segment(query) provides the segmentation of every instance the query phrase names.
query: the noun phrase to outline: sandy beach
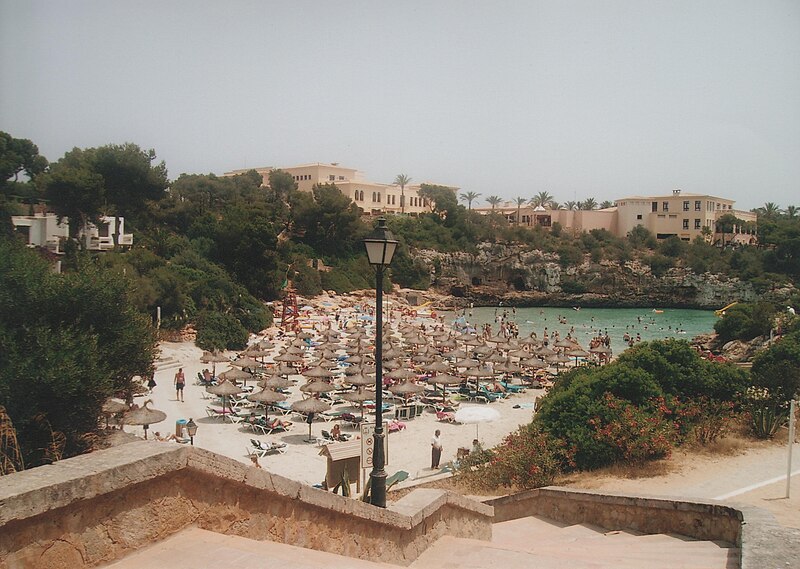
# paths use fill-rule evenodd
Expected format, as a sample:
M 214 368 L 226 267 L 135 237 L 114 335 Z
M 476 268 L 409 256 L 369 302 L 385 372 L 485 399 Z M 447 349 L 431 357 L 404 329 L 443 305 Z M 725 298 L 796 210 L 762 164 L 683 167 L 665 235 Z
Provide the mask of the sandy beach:
M 152 407 L 168 414 L 166 421 L 150 427 L 150 433 L 174 434 L 176 420 L 193 418 L 198 425 L 195 445 L 249 464 L 250 439 L 285 444 L 285 454 L 271 454 L 258 460 L 262 468 L 309 485 L 321 483 L 326 473 L 326 458 L 320 455 L 321 446 L 317 439 L 339 422 L 343 432 L 358 438 L 360 431 L 339 420 L 313 421 L 312 442 L 308 442 L 308 426 L 299 415 L 291 413 L 281 418 L 294 422 L 288 432 L 257 436 L 245 423 L 236 424 L 207 416 L 206 407 L 219 405 L 196 380 L 198 373 L 212 365 L 200 362 L 202 351 L 189 341 L 181 342 L 162 342 L 155 378 L 157 385 L 149 396 L 135 398 L 138 405 L 148 398 L 153 400 Z M 770 510 L 786 525 L 800 527 L 800 478 L 795 476 L 792 483 L 793 498 L 784 499 L 785 482 L 776 478 L 786 472 L 786 446 L 752 441 L 736 453 L 725 455 L 707 455 L 677 451 L 668 463 L 665 473 L 650 477 L 630 479 L 605 473 L 581 473 L 569 476 L 566 484 L 603 491 L 721 500 L 751 504 Z M 446 475 L 430 468 L 431 439 L 435 430 L 440 428 L 443 445 L 442 466 L 455 459 L 459 448 L 470 448 L 476 435 L 484 446 L 496 446 L 509 433 L 532 419 L 535 400 L 544 394 L 544 390 L 531 388 L 492 403 L 461 402 L 460 407 L 487 406 L 500 412 L 496 421 L 478 424 L 456 424 L 438 421 L 435 412 L 428 410 L 413 419 L 405 420 L 406 429 L 389 434 L 387 474 L 403 470 L 409 473 L 408 480 L 399 487 L 430 481 Z M 364 296 L 323 297 L 305 301 L 301 320 L 304 330 L 315 333 L 331 328 L 343 328 L 342 332 L 352 333 L 361 327 L 370 312 L 369 298 Z M 422 335 L 431 336 L 442 321 L 433 319 L 429 309 L 412 316 L 410 308 L 396 301 L 385 317 L 394 332 L 403 325 L 427 326 Z M 266 338 L 276 345 L 265 361 L 269 364 L 294 339 L 293 335 L 281 338 L 276 327 L 251 338 L 251 344 Z M 177 400 L 173 382 L 175 374 L 181 366 L 187 379 L 183 402 Z M 288 377 L 296 382 L 289 389 L 288 403 L 302 399 L 300 387 L 307 379 L 296 373 Z M 799 475 L 800 447 L 795 444 L 793 472 Z M 333 408 L 359 414 L 358 408 L 345 403 Z M 142 427 L 125 426 L 126 431 L 143 437 Z M 218 363 L 217 374 L 229 368 L 228 363 Z M 384 412 L 384 419 L 394 418 L 394 409 Z M 226 352 L 225 357 L 236 358 L 236 352 Z M 367 421 L 374 421 L 374 414 L 367 414 Z M 153 444 L 180 444 L 173 442 L 153 442 Z
M 138 405 L 148 398 L 153 400 L 152 408 L 164 411 L 167 415 L 166 421 L 150 427 L 150 433 L 174 433 L 176 420 L 193 418 L 198 425 L 195 445 L 249 464 L 248 448 L 253 438 L 267 442 L 286 443 L 285 454 L 272 454 L 260 459 L 262 468 L 307 484 L 318 484 L 324 479 L 327 458 L 319 455 L 321 448 L 317 443 L 308 443 L 308 425 L 295 413 L 283 417 L 294 423 L 288 432 L 257 436 L 244 424 L 234 424 L 207 416 L 206 408 L 211 405 L 219 407 L 205 392 L 205 388 L 195 383 L 199 371 L 212 366 L 200 362 L 202 351 L 191 342 L 162 342 L 155 378 L 157 385 L 149 396 L 135 398 Z M 458 447 L 471 448 L 476 433 L 484 446 L 493 446 L 501 442 L 505 435 L 531 420 L 534 400 L 545 392 L 540 389 L 529 389 L 522 393 L 488 404 L 462 402 L 460 407 L 488 405 L 500 412 L 500 418 L 493 422 L 476 424 L 455 424 L 437 421 L 435 412 L 428 410 L 413 419 L 403 421 L 407 428 L 389 434 L 388 462 L 386 468 L 389 475 L 402 469 L 410 474 L 408 483 L 438 475 L 439 471 L 430 469 L 430 442 L 435 430 L 440 428 L 443 445 L 442 465 L 455 458 Z M 307 330 L 315 325 L 322 330 L 332 320 L 334 307 L 356 304 L 363 300 L 321 297 L 308 302 L 303 318 Z M 173 381 L 179 367 L 183 368 L 187 381 L 183 402 L 177 401 Z M 267 362 L 286 344 L 286 340 L 276 338 L 277 329 L 273 328 L 251 339 L 251 344 L 264 337 L 272 338 L 276 346 Z M 396 328 L 402 321 L 427 322 L 429 329 L 434 321 L 431 317 L 399 318 L 399 310 L 393 310 L 390 322 Z M 312 438 L 321 437 L 321 430 L 329 431 L 338 421 L 317 421 L 312 424 Z M 305 382 L 301 375 L 290 375 L 297 382 L 290 390 L 289 403 L 301 398 L 300 385 Z M 359 437 L 359 430 L 341 422 L 343 432 Z M 142 427 L 125 426 L 125 430 L 143 436 Z M 347 404 L 335 406 L 335 410 L 349 410 L 358 415 L 358 407 L 346 409 Z M 355 313 L 342 310 L 342 320 L 356 318 Z M 226 363 L 218 363 L 217 374 L 228 368 Z M 384 419 L 394 418 L 394 411 L 384 412 Z M 225 352 L 229 357 L 236 357 L 236 352 Z M 368 414 L 366 419 L 374 421 L 374 414 Z M 169 441 L 155 444 L 177 444 Z

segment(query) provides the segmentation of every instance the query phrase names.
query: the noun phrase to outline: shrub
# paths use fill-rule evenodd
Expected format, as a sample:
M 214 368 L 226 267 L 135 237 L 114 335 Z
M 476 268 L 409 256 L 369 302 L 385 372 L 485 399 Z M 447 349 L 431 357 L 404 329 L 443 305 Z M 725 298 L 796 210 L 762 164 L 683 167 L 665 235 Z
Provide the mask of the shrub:
M 458 474 L 461 480 L 474 488 L 487 489 L 496 488 L 501 486 L 527 489 L 550 485 L 563 467 L 571 462 L 569 453 L 564 442 L 549 435 L 533 424 L 528 424 L 507 435 L 501 444 L 494 448 L 471 453 L 459 465 Z
M 755 357 L 751 373 L 754 386 L 767 389 L 772 400 L 782 402 L 795 398 L 800 390 L 800 332 L 793 332 L 786 335 Z
M 757 303 L 740 303 L 728 309 L 720 320 L 715 323 L 714 328 L 719 337 L 719 341 L 724 343 L 735 339 L 748 341 L 758 336 L 768 335 L 772 327 L 773 320 L 776 310 L 774 304 L 763 302 Z
M 207 311 L 201 313 L 198 318 L 196 344 L 200 348 L 209 351 L 230 349 L 239 350 L 246 347 L 248 338 L 248 332 L 240 322 L 233 315 Z
M 669 456 L 674 435 L 674 425 L 665 419 L 659 408 L 638 407 L 607 392 L 603 398 L 603 404 L 599 406 L 597 415 L 588 420 L 594 430 L 593 442 L 606 448 L 606 453 L 598 449 L 595 454 L 605 454 L 611 458 L 610 462 L 621 460 L 636 463 L 641 463 L 648 460 Z

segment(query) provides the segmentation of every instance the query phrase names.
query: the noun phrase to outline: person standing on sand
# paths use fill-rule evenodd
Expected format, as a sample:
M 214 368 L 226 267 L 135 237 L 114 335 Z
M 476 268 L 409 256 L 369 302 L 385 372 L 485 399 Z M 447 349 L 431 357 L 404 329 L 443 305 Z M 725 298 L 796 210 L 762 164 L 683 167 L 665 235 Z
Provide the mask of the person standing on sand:
M 183 368 L 179 368 L 178 372 L 175 375 L 174 379 L 174 383 L 176 390 L 176 400 L 183 402 L 184 400 L 183 393 L 185 385 L 185 376 L 183 370 Z
M 437 429 L 431 441 L 432 454 L 431 455 L 431 469 L 438 469 L 442 452 L 441 431 Z

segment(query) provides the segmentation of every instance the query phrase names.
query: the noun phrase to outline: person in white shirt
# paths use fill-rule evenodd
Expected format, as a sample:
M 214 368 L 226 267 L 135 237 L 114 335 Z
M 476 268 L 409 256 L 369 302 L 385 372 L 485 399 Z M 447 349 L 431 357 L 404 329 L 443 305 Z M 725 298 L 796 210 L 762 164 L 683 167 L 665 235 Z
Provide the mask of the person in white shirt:
M 438 469 L 441 456 L 442 452 L 441 432 L 437 428 L 431 441 L 432 452 L 431 459 L 431 469 Z

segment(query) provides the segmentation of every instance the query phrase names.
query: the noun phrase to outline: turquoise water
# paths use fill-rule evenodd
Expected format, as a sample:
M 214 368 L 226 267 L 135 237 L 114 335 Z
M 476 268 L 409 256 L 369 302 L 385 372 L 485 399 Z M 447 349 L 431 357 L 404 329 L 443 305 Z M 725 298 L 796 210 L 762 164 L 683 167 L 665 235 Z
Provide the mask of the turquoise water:
M 573 335 L 585 349 L 594 336 L 609 333 L 614 356 L 618 355 L 628 347 L 623 338 L 626 332 L 634 338 L 638 333 L 642 341 L 669 338 L 690 339 L 699 334 L 711 333 L 717 318 L 713 311 L 682 309 L 664 309 L 662 313 L 654 313 L 652 309 L 632 308 L 617 309 L 605 308 L 583 308 L 578 311 L 568 308 L 517 308 L 515 313 L 508 307 L 478 307 L 466 311 L 466 320 L 477 327 L 487 322 L 492 325 L 492 333 L 496 334 L 500 328 L 495 318 L 506 313 L 507 319 L 517 323 L 520 337 L 528 336 L 534 330 L 541 339 L 546 326 L 549 336 L 557 329 L 562 338 L 574 327 Z M 456 316 L 450 312 L 447 316 L 447 322 L 451 324 Z

